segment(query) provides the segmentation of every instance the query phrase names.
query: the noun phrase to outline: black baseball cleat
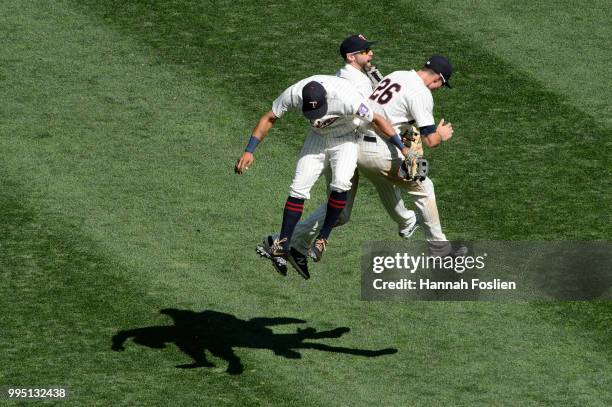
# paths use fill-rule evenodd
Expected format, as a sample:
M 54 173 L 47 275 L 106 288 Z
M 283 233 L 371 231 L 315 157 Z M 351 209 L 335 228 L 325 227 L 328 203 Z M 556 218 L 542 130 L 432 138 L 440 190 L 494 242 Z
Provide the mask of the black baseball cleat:
M 285 258 L 279 257 L 273 257 L 269 260 L 271 260 L 273 266 L 277 273 L 281 274 L 283 276 L 287 276 L 287 261 Z
M 256 247 L 256 251 L 260 256 L 271 260 L 273 266 L 277 273 L 283 276 L 287 276 L 287 264 L 286 253 L 282 249 L 282 241 L 274 240 L 272 236 L 270 235 L 263 239 L 262 244 Z
M 288 259 L 289 262 L 296 271 L 305 279 L 309 279 L 310 275 L 308 271 L 308 261 L 307 256 L 304 255 L 297 250 L 295 248 L 291 247 L 289 252 Z
M 323 254 L 326 249 L 327 244 L 327 240 L 323 238 L 317 238 L 313 244 L 312 245 L 308 253 L 308 255 L 314 260 L 312 261 L 319 262 L 321 259 Z

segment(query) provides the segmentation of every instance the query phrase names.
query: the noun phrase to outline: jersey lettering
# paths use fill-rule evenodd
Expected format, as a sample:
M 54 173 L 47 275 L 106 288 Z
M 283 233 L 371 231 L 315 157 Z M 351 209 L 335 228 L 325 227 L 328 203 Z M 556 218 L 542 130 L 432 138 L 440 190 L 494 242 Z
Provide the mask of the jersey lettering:
M 382 91 L 391 83 L 390 79 L 387 78 L 382 81 L 381 81 L 377 87 L 373 92 L 370 97 L 371 100 L 376 100 L 379 96 Z
M 371 100 L 375 100 L 379 104 L 383 105 L 387 103 L 392 99 L 395 94 L 401 90 L 401 86 L 397 83 L 391 83 L 390 79 L 387 78 L 381 81 L 379 85 L 374 91 L 370 97 Z
M 312 122 L 312 127 L 319 129 L 321 129 L 329 126 L 335 122 L 339 117 L 331 117 L 331 118 L 321 121 L 323 120 L 316 120 Z

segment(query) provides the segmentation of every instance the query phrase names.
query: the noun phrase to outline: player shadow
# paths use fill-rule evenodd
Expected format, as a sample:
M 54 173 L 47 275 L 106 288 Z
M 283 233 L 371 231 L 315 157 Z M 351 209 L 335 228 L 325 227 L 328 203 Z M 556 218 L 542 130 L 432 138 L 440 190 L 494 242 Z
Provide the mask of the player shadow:
M 375 357 L 397 353 L 397 349 L 389 348 L 378 350 L 368 350 L 334 346 L 308 341 L 315 339 L 338 338 L 351 330 L 346 327 L 340 327 L 330 330 L 318 332 L 315 328 L 308 327 L 303 329 L 297 328 L 295 333 L 274 333 L 270 326 L 288 324 L 301 324 L 307 321 L 293 318 L 255 318 L 243 320 L 229 314 L 211 310 L 196 312 L 188 310 L 163 309 L 159 312 L 172 318 L 174 326 L 153 326 L 119 331 L 112 339 L 112 350 L 122 351 L 127 340 L 131 338 L 137 344 L 156 349 L 161 349 L 172 343 L 192 359 L 192 363 L 175 366 L 179 368 L 215 367 L 215 365 L 207 360 L 206 351 L 228 362 L 226 373 L 237 375 L 243 373 L 244 368 L 239 357 L 234 353 L 234 348 L 269 349 L 276 355 L 291 359 L 301 359 L 298 349 L 310 349 L 368 357 Z

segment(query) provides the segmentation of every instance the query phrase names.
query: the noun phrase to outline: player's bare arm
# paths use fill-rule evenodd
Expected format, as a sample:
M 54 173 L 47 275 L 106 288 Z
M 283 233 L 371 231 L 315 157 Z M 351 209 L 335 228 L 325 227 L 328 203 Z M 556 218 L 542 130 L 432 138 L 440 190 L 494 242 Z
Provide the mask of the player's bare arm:
M 265 138 L 277 119 L 276 115 L 270 110 L 261 117 L 253 132 L 245 151 L 238 160 L 235 166 L 235 171 L 237 174 L 241 174 L 248 169 L 254 163 L 254 151 L 257 145 Z
M 401 151 L 404 156 L 408 156 L 409 150 L 401 141 L 399 136 L 395 130 L 384 117 L 374 112 L 373 122 L 376 126 L 382 135 L 391 140 Z M 399 139 L 399 144 L 395 143 Z
M 424 137 L 421 137 L 422 141 L 430 148 L 434 148 L 441 144 L 442 142 L 446 141 L 452 137 L 453 133 L 452 123 L 443 121 L 445 120 L 441 118 L 441 120 L 436 128 L 436 131 Z

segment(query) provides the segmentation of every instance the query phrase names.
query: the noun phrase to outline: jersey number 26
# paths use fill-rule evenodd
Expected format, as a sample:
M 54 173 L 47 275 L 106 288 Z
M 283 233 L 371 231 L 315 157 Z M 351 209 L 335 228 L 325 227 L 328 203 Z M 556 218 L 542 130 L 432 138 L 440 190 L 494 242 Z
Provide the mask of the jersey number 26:
M 382 105 L 387 103 L 391 100 L 395 93 L 401 90 L 401 86 L 396 83 L 391 83 L 390 79 L 387 78 L 382 81 L 378 85 L 369 98 L 369 99 L 373 100 Z

